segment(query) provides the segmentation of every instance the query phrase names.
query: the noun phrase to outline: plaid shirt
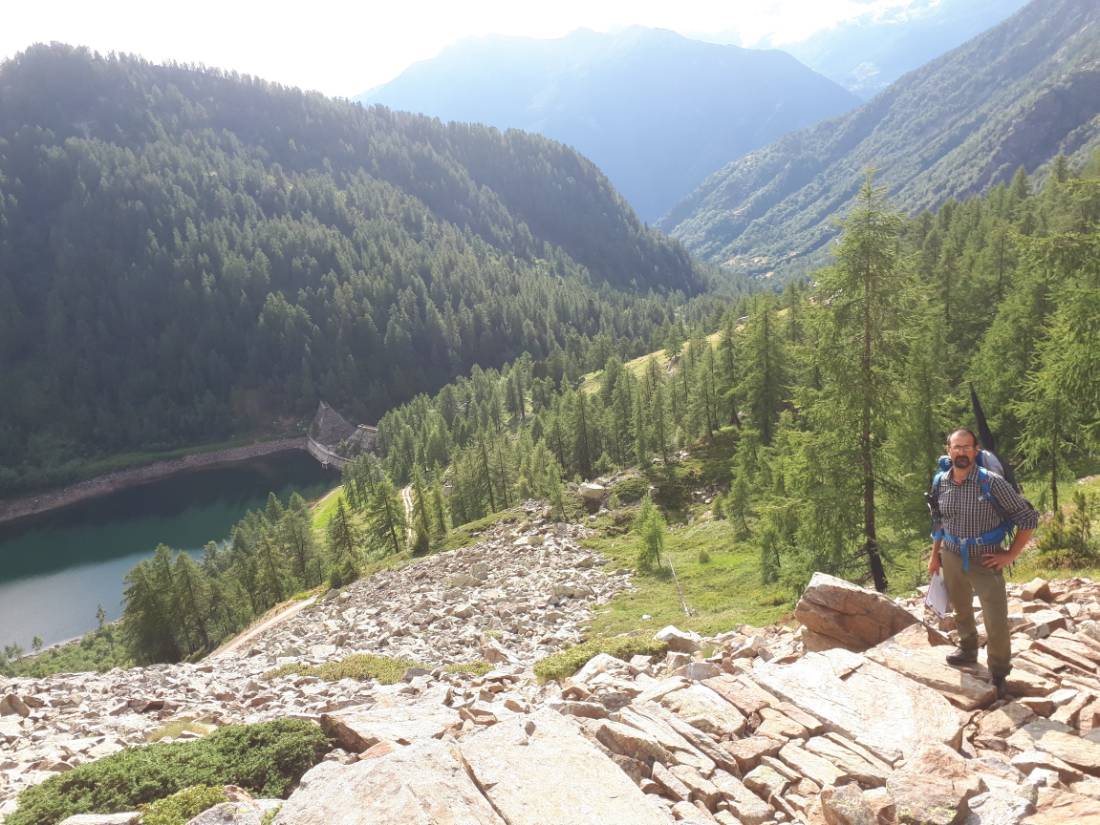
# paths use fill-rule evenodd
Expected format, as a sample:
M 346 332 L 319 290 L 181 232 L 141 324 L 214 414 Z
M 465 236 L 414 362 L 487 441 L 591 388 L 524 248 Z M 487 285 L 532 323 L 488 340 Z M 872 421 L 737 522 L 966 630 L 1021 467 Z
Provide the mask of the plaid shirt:
M 933 533 L 941 529 L 962 539 L 979 536 L 998 527 L 1003 521 L 994 506 L 981 498 L 981 486 L 976 466 L 960 485 L 953 482 L 951 471 L 945 472 L 939 482 L 938 493 L 939 519 L 933 519 Z M 1004 478 L 987 470 L 990 481 L 990 492 L 1007 516 L 1018 529 L 1035 529 L 1038 524 L 1038 512 Z M 971 557 L 984 553 L 998 553 L 1007 550 L 1003 545 L 972 546 L 970 553 Z M 944 538 L 943 547 L 958 555 L 961 547 Z

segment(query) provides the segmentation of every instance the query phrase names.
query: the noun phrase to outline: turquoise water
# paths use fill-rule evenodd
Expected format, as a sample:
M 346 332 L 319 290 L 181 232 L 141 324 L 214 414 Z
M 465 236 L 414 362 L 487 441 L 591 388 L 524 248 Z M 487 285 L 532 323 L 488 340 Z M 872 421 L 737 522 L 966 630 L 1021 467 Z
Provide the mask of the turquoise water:
M 0 528 L 0 645 L 17 643 L 29 650 L 32 638 L 39 635 L 46 645 L 81 635 L 96 626 L 96 610 L 102 604 L 109 621 L 121 616 L 124 575 L 139 561 L 150 556 L 159 543 L 200 554 L 207 541 L 225 539 L 233 525 L 249 510 L 264 506 L 271 490 L 285 501 L 294 490 L 308 499 L 319 496 L 339 482 L 338 474 L 325 470 L 304 451 L 289 451 L 225 467 L 186 474 L 89 501 L 26 522 Z

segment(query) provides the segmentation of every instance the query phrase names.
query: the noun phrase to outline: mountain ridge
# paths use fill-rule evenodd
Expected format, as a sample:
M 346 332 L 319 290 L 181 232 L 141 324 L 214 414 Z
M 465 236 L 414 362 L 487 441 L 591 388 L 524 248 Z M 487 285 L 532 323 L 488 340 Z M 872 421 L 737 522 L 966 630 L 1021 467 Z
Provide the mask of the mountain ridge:
M 937 207 L 949 198 L 977 193 L 1009 178 L 1020 165 L 1033 172 L 1060 152 L 1082 160 L 1100 141 L 1099 108 L 1090 91 L 1100 79 L 1100 49 L 1095 34 L 1100 18 L 1096 6 L 1083 0 L 1065 0 L 1052 4 L 1035 1 L 1005 22 L 901 79 L 857 110 L 790 135 L 728 164 L 657 223 L 659 227 L 682 240 L 695 254 L 742 271 L 760 274 L 816 253 L 837 231 L 828 223 L 847 208 L 867 168 L 873 166 L 897 206 L 908 211 Z
M 749 49 L 691 40 L 668 30 L 633 27 L 610 35 L 581 30 L 555 40 L 495 37 L 461 41 L 434 58 L 414 65 L 398 78 L 359 97 L 361 101 L 423 112 L 445 120 L 479 121 L 502 128 L 514 127 L 537 131 L 576 147 L 606 173 L 642 217 L 654 220 L 730 156 L 760 146 L 786 132 L 857 105 L 859 99 L 782 51 Z

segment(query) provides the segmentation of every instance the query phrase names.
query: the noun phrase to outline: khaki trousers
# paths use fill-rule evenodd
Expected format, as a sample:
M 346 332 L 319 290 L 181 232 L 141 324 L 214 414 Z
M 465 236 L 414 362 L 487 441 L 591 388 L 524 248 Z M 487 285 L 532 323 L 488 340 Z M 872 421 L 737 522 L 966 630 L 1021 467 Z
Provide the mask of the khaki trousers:
M 972 602 L 974 593 L 978 595 L 983 614 L 983 620 L 987 636 L 987 660 L 992 677 L 1006 677 L 1011 669 L 1011 648 L 1007 617 L 1007 594 L 1002 571 L 986 567 L 980 563 L 980 556 L 971 557 L 969 571 L 963 571 L 961 556 L 943 547 L 940 552 L 941 564 L 947 591 L 955 613 L 960 649 L 977 652 L 978 639 Z

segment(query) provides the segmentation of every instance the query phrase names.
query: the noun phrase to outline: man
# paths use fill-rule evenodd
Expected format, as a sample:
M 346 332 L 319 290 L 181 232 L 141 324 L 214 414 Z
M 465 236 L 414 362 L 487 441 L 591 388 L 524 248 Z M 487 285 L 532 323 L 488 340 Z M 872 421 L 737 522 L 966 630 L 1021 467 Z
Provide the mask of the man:
M 978 594 L 987 636 L 987 661 L 998 699 L 1006 696 L 1006 680 L 1011 668 L 1010 636 L 1007 621 L 1007 596 L 1002 570 L 1017 558 L 1026 545 L 1038 523 L 1038 512 L 1001 476 L 977 466 L 979 446 L 973 431 L 959 428 L 949 436 L 947 447 L 952 469 L 937 476 L 931 495 L 933 506 L 933 547 L 928 569 L 931 575 L 942 568 L 947 591 L 955 611 L 960 646 L 946 657 L 950 665 L 967 665 L 977 661 L 978 639 L 972 603 L 974 592 Z M 1004 546 L 1008 526 L 1017 528 L 1009 547 Z

